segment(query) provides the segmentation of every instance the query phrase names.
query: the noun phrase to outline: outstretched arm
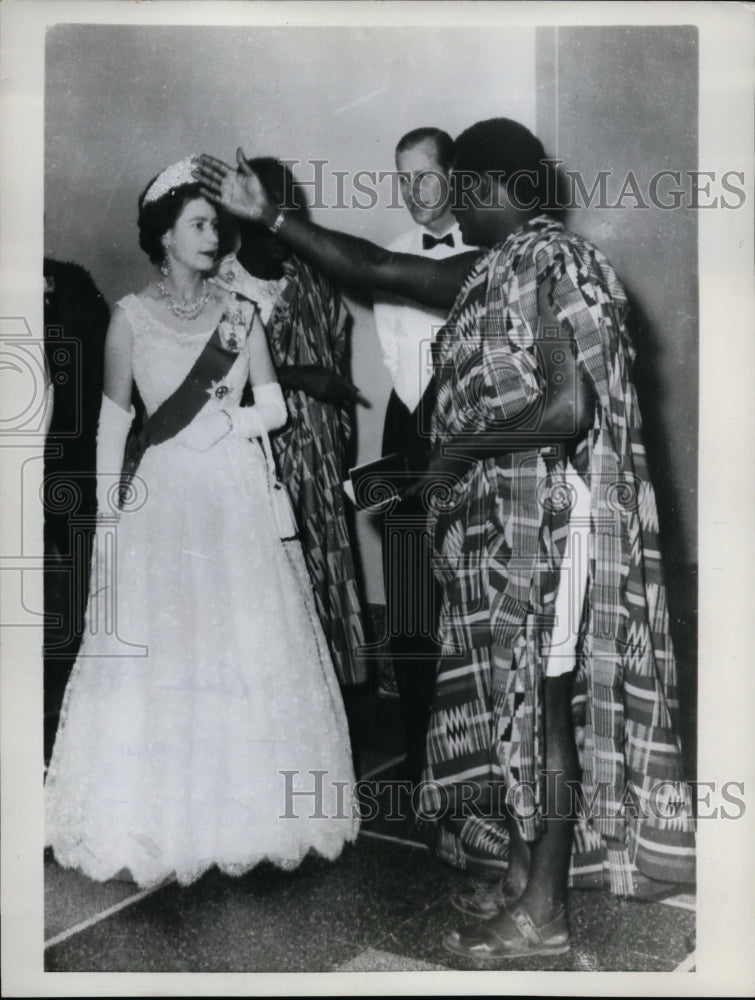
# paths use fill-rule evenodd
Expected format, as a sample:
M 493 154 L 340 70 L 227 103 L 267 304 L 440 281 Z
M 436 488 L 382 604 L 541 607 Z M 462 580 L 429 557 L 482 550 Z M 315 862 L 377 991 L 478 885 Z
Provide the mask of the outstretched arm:
M 347 378 L 324 366 L 312 364 L 302 365 L 283 366 L 277 369 L 277 377 L 282 390 L 300 390 L 308 396 L 321 402 L 338 406 L 352 403 L 360 398 L 359 389 Z
M 476 251 L 439 260 L 391 252 L 366 240 L 315 225 L 297 212 L 282 212 L 283 220 L 276 232 L 278 236 L 300 254 L 311 260 L 329 276 L 339 281 L 397 293 L 429 306 L 450 309 L 466 276 L 479 255 Z M 249 166 L 240 148 L 237 152 L 238 169 L 234 171 L 226 163 L 206 155 L 200 157 L 195 172 L 206 196 L 233 214 L 269 228 L 278 218 L 280 208 L 271 201 L 259 179 Z

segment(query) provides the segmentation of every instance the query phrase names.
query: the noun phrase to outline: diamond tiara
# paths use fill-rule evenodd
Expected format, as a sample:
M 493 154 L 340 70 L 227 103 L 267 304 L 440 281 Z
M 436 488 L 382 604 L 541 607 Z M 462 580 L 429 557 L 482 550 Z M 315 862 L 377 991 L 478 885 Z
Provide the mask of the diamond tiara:
M 187 184 L 198 183 L 192 172 L 195 166 L 195 156 L 189 156 L 168 167 L 160 173 L 144 195 L 143 204 L 155 201 L 176 187 Z

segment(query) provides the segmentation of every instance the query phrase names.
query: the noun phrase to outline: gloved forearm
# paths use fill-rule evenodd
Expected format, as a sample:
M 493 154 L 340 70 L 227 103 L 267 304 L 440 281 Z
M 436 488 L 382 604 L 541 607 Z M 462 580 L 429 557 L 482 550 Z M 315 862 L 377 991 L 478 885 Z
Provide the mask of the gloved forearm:
M 118 508 L 117 501 L 119 484 L 127 437 L 135 414 L 133 406 L 128 413 L 103 394 L 98 423 L 96 449 L 96 461 L 97 483 L 96 489 L 97 513 L 99 517 L 117 514 Z
M 234 435 L 252 438 L 261 436 L 262 430 L 273 431 L 283 426 L 287 419 L 287 410 L 280 386 L 276 381 L 257 386 L 253 388 L 255 402 L 252 406 L 231 408 L 226 411 L 231 418 L 231 431 Z

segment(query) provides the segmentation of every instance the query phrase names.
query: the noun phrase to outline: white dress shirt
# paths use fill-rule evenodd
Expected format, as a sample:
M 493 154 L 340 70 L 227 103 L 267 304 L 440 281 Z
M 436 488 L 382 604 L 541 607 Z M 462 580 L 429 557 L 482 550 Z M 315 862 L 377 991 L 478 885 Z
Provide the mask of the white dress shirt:
M 447 317 L 447 310 L 438 310 L 416 305 L 407 299 L 387 293 L 381 292 L 374 295 L 374 317 L 383 360 L 390 373 L 395 391 L 411 412 L 416 408 L 432 376 L 431 344 Z M 447 232 L 453 236 L 454 247 L 441 243 L 429 249 L 423 249 L 423 234 L 446 236 L 446 233 L 433 234 L 419 225 L 390 243 L 389 249 L 396 252 L 413 254 L 439 259 L 475 249 L 463 243 L 458 226 L 455 222 Z

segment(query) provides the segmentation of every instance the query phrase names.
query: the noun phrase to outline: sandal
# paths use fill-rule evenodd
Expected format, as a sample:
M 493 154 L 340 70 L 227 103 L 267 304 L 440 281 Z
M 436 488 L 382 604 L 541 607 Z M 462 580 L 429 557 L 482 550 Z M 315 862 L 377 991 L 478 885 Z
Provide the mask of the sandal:
M 570 938 L 566 911 L 563 907 L 554 919 L 537 927 L 526 910 L 521 904 L 505 911 L 505 924 L 499 929 L 486 923 L 466 929 L 452 931 L 443 938 L 443 946 L 449 952 L 470 962 L 478 968 L 482 969 L 513 958 L 564 954 L 570 950 Z
M 451 897 L 451 905 L 458 911 L 465 915 L 481 921 L 485 921 L 491 919 L 503 910 L 507 909 L 519 899 L 521 893 L 509 888 L 504 879 L 491 884 L 490 880 L 474 879 L 470 888 L 454 893 Z

